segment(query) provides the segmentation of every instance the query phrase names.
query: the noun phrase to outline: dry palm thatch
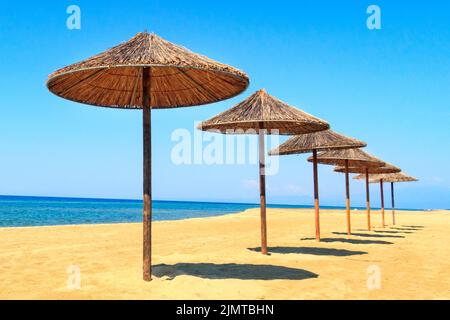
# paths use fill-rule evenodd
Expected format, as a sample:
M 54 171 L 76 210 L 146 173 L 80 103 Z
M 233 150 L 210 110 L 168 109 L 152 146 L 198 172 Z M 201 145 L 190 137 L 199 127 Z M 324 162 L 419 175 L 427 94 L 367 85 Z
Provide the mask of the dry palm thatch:
M 324 131 L 294 136 L 278 147 L 269 152 L 270 155 L 284 155 L 297 154 L 311 152 L 315 150 L 320 151 L 326 151 L 366 147 L 366 143 L 353 138 L 347 137 L 331 130 Z
M 334 165 L 341 166 L 345 166 L 347 161 L 349 167 L 382 167 L 385 163 L 381 160 L 359 149 L 346 149 L 344 150 L 335 150 L 323 152 L 318 155 L 318 162 L 322 164 Z M 308 162 L 313 162 L 313 158 L 312 157 L 308 158 Z
M 144 32 L 138 34 L 128 41 L 86 60 L 61 69 L 50 75 L 47 84 L 50 91 L 63 98 L 77 102 L 98 106 L 124 108 L 144 108 L 142 79 L 143 68 L 149 68 L 151 75 L 148 91 L 152 108 L 172 108 L 208 104 L 236 96 L 247 88 L 249 84 L 249 79 L 245 73 L 227 65 L 219 63 L 204 56 L 192 52 L 185 48 L 169 42 L 155 35 Z
M 414 177 L 404 174 L 406 173 L 398 172 L 400 173 L 382 174 L 373 174 L 369 176 L 370 182 L 371 183 L 377 183 L 381 181 L 390 183 L 407 182 L 414 182 L 418 181 L 418 179 Z M 358 180 L 365 179 L 365 175 L 359 175 L 354 177 L 354 179 Z
M 249 130 L 255 130 L 254 133 L 258 133 L 261 129 L 267 130 L 267 134 L 273 134 L 272 130 L 276 130 L 278 134 L 285 135 L 310 133 L 325 130 L 329 128 L 329 124 L 324 121 L 291 106 L 270 95 L 264 90 L 259 90 L 248 98 L 230 109 L 200 124 L 198 129 L 205 131 L 220 131 L 221 133 L 246 134 L 250 133 Z
M 371 167 L 367 168 L 363 167 L 349 167 L 348 170 L 349 173 L 355 173 L 362 174 L 360 175 L 364 177 L 360 179 L 362 180 L 366 179 L 365 174 L 366 176 L 367 169 L 369 174 L 381 174 L 398 173 L 402 170 L 401 169 L 390 164 L 386 163 L 385 164 L 385 165 L 381 167 Z M 345 173 L 346 169 L 343 167 L 337 167 L 333 170 L 336 172 Z

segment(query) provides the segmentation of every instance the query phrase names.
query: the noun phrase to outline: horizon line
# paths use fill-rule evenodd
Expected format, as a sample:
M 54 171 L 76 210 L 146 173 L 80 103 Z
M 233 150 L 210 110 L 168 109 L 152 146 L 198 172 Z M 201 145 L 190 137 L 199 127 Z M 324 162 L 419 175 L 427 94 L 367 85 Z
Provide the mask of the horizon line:
M 0 199 L 8 197 L 13 198 L 51 199 L 84 200 L 111 201 L 139 202 L 144 201 L 141 199 L 110 198 L 105 198 L 64 196 L 40 196 L 18 195 L 4 195 L 0 194 Z M 243 202 L 237 202 L 211 201 L 189 200 L 165 200 L 161 199 L 157 200 L 155 199 L 152 201 L 160 202 L 191 203 L 221 204 L 229 204 L 250 205 L 259 206 L 259 203 Z M 272 203 L 268 203 L 267 206 L 286 206 L 297 207 L 314 208 L 314 205 L 290 204 Z M 435 210 L 450 210 L 445 208 L 439 209 L 434 209 L 430 208 L 426 209 L 422 208 L 394 208 L 397 210 L 420 210 L 424 211 Z M 341 208 L 345 209 L 345 206 L 333 205 L 323 205 L 322 208 Z M 364 207 L 360 207 L 356 206 L 351 209 L 367 209 Z M 381 211 L 381 207 L 370 207 L 375 210 L 380 209 Z M 385 207 L 386 210 L 390 210 L 390 207 Z

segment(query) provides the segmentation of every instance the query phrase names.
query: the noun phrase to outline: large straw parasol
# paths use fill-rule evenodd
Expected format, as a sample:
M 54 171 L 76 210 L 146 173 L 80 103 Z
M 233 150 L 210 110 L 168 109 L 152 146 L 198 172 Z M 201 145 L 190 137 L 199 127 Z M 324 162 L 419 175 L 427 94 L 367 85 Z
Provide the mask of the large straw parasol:
M 143 278 L 147 281 L 151 281 L 151 227 L 152 207 L 151 184 L 151 108 L 160 109 L 201 105 L 216 102 L 236 96 L 248 87 L 249 79 L 246 74 L 234 68 L 194 53 L 183 47 L 171 43 L 155 35 L 145 32 L 138 34 L 128 41 L 86 60 L 61 69 L 50 75 L 47 84 L 49 90 L 60 97 L 77 102 L 98 106 L 131 109 L 143 109 L 143 120 L 144 202 Z
M 318 170 L 317 153 L 319 151 L 325 151 L 349 149 L 367 147 L 366 143 L 340 134 L 330 130 L 294 136 L 278 147 L 269 152 L 270 155 L 289 155 L 313 152 L 313 167 L 314 189 L 314 193 L 316 240 L 320 242 L 320 229 L 319 206 Z
M 394 188 L 394 183 L 403 182 L 414 182 L 418 181 L 418 179 L 411 176 L 409 176 L 404 173 L 400 172 L 401 173 L 383 174 L 379 174 L 371 175 L 370 178 L 370 182 L 372 183 L 376 183 L 381 182 L 381 186 L 383 182 L 387 182 L 391 184 L 391 196 L 392 214 L 393 224 L 394 226 L 396 222 L 395 217 L 395 211 Z M 360 179 L 360 176 L 356 176 L 355 179 Z
M 344 166 L 345 170 L 346 192 L 346 204 L 347 226 L 347 232 L 349 236 L 351 233 L 350 198 L 349 179 L 349 167 L 358 167 L 369 168 L 383 166 L 384 162 L 373 156 L 359 149 L 346 149 L 344 150 L 336 150 L 323 152 L 317 156 L 318 163 L 332 165 Z M 370 231 L 370 203 L 369 192 L 367 192 L 367 216 L 369 229 Z M 314 159 L 310 157 L 308 161 L 313 163 Z
M 264 90 L 259 90 L 244 101 L 240 103 L 228 110 L 200 124 L 198 129 L 206 131 L 218 131 L 225 134 L 259 134 L 259 166 L 260 188 L 261 230 L 261 250 L 263 254 L 267 254 L 266 198 L 265 175 L 265 134 L 280 134 L 284 135 L 291 134 L 302 134 L 326 130 L 330 127 L 328 123 L 291 106 L 270 95 Z
M 384 163 L 386 164 L 382 167 L 372 168 L 363 168 L 359 167 L 351 168 L 348 171 L 351 173 L 366 173 L 361 178 L 366 180 L 366 192 L 369 193 L 369 184 L 370 174 L 397 173 L 402 170 L 388 163 Z M 381 205 L 382 227 L 385 228 L 385 220 L 384 199 L 383 180 L 380 180 L 380 185 Z M 335 172 L 344 172 L 346 168 L 339 167 L 335 168 Z

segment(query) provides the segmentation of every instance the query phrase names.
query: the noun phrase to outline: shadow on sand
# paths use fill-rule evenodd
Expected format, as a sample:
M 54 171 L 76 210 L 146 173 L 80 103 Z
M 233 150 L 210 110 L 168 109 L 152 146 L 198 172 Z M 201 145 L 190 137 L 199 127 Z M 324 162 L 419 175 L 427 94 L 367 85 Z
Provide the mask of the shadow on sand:
M 324 256 L 347 256 L 360 255 L 367 254 L 367 252 L 361 251 L 354 251 L 342 249 L 327 248 L 311 247 L 270 247 L 268 249 L 269 253 L 290 254 L 304 254 Z M 260 247 L 256 248 L 248 248 L 248 250 L 259 252 L 262 251 Z
M 390 227 L 390 229 L 402 231 L 422 231 L 423 229 L 424 228 L 408 227 Z
M 415 232 L 413 231 L 396 231 L 380 230 L 373 230 L 373 232 L 379 233 L 396 234 L 412 234 Z M 363 231 L 362 229 L 361 231 Z
M 329 243 L 340 242 L 344 243 L 357 244 L 392 244 L 394 243 L 382 240 L 374 240 L 358 239 L 338 238 L 324 238 L 320 240 L 322 241 L 320 242 Z M 315 240 L 315 238 L 303 238 L 300 240 Z
M 272 265 L 237 264 L 189 263 L 179 263 L 172 265 L 161 264 L 153 267 L 153 274 L 157 277 L 167 277 L 171 280 L 175 279 L 177 276 L 188 275 L 208 279 L 230 279 L 253 280 L 301 280 L 313 278 L 317 278 L 319 275 L 305 270 Z
M 353 236 L 366 237 L 385 238 L 405 238 L 405 236 L 399 235 L 386 235 L 376 234 L 358 233 L 354 233 L 350 234 Z M 333 232 L 333 234 L 338 235 L 347 235 L 347 233 L 341 232 Z

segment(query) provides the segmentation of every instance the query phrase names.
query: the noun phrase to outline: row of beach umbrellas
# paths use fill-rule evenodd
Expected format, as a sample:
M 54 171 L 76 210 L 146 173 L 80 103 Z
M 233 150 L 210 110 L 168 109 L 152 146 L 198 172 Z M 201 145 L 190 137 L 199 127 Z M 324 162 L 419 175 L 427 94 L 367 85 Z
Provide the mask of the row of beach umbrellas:
M 237 96 L 248 88 L 250 81 L 245 73 L 235 68 L 215 61 L 205 56 L 194 53 L 183 47 L 169 42 L 154 34 L 144 32 L 138 34 L 131 39 L 95 56 L 58 70 L 50 75 L 47 82 L 48 89 L 57 96 L 76 102 L 96 106 L 129 109 L 142 109 L 143 123 L 143 279 L 150 282 L 152 278 L 152 123 L 152 109 L 170 109 L 203 105 L 221 101 Z M 335 171 L 345 173 L 347 196 L 347 232 L 351 234 L 350 210 L 349 173 L 360 173 L 366 181 L 368 229 L 371 230 L 370 213 L 369 182 L 379 182 L 382 188 L 383 182 L 391 182 L 393 195 L 393 183 L 415 179 L 399 173 L 401 170 L 361 150 L 367 143 L 331 131 L 328 123 L 289 105 L 270 95 L 264 90 L 259 90 L 248 98 L 230 109 L 200 124 L 199 130 L 219 132 L 224 134 L 233 133 L 247 134 L 253 132 L 259 136 L 260 211 L 261 217 L 261 250 L 263 254 L 268 254 L 267 239 L 265 161 L 265 134 L 293 135 L 289 140 L 270 152 L 272 156 L 307 153 L 312 153 L 312 157 L 307 160 L 313 162 L 316 236 L 320 241 L 319 197 L 318 180 L 318 163 L 338 166 Z

